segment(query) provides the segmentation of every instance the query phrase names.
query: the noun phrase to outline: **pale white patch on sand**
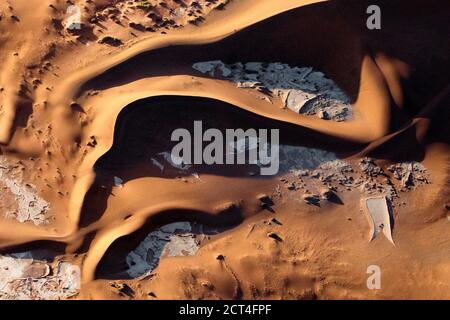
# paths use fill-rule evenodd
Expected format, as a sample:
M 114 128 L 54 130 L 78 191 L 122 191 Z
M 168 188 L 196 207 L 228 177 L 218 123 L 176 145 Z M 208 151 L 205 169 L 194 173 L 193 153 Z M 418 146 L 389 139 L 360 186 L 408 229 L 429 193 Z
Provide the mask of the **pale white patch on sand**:
M 173 167 L 180 170 L 187 170 L 192 166 L 183 162 L 185 161 L 181 158 L 175 155 L 170 152 L 162 152 L 158 154 L 158 156 L 162 156 L 165 161 Z M 173 158 L 176 162 L 181 163 L 179 164 L 174 163 Z M 152 158 L 153 165 L 155 163 Z
M 335 153 L 324 150 L 300 146 L 284 145 L 280 145 L 278 157 L 274 155 L 273 161 L 279 161 L 280 165 L 280 170 L 283 172 L 302 169 L 314 169 L 326 162 L 338 159 Z M 250 137 L 250 139 L 245 138 L 237 140 L 236 143 L 230 143 L 229 148 L 231 154 L 239 154 L 247 152 L 251 150 L 258 150 L 258 147 L 262 148 L 263 153 L 267 153 L 271 148 L 271 144 L 267 143 L 262 145 L 260 139 L 256 137 Z M 260 166 L 265 166 L 257 160 L 256 164 Z
M 196 180 L 200 180 L 201 182 L 201 179 L 199 175 L 199 174 L 194 172 L 192 175 Z
M 133 278 L 150 273 L 157 267 L 161 258 L 163 257 L 190 256 L 195 255 L 199 248 L 199 244 L 196 240 L 195 236 L 192 232 L 191 224 L 188 222 L 176 222 L 164 226 L 150 233 L 139 245 L 136 249 L 128 254 L 126 258 L 126 262 L 130 268 L 126 272 Z
M 123 179 L 120 178 L 116 176 L 114 176 L 114 185 L 117 187 L 122 188 L 123 186 Z
M 223 77 L 235 82 L 238 87 L 254 89 L 280 97 L 284 102 L 285 107 L 302 114 L 313 115 L 325 120 L 344 121 L 352 119 L 352 108 L 349 97 L 337 86 L 335 82 L 328 78 L 321 71 L 316 71 L 310 67 L 292 67 L 286 64 L 278 63 L 264 63 L 256 62 L 225 64 L 220 60 L 201 62 L 193 64 L 193 68 L 212 77 Z
M 303 169 L 315 169 L 320 166 L 327 162 L 336 160 L 337 156 L 335 153 L 324 150 L 312 148 L 297 146 L 281 145 L 279 157 L 280 157 L 280 166 L 281 170 L 288 171 L 298 170 Z
M 50 204 L 36 194 L 34 187 L 30 184 L 24 184 L 22 179 L 14 177 L 9 174 L 9 166 L 6 160 L 2 157 L 0 157 L 0 181 L 14 197 L 16 204 L 16 210 L 10 211 L 6 213 L 6 217 L 18 220 L 18 221 L 23 222 L 32 221 L 35 225 L 39 225 L 47 223 L 46 214 L 50 208 Z M 0 202 L 3 200 L 4 194 L 0 192 Z
M 55 268 L 45 261 L 34 259 L 30 252 L 7 255 L 0 255 L 0 299 L 7 300 L 55 300 L 68 298 L 77 294 L 80 287 L 80 268 L 68 262 L 58 262 Z
M 368 198 L 363 200 L 365 210 L 369 217 L 371 228 L 371 242 L 379 233 L 383 233 L 390 242 L 394 244 L 392 237 L 390 220 L 389 205 L 388 201 L 386 197 L 382 196 L 383 197 L 374 197 Z
M 211 76 L 215 76 L 219 75 L 225 77 L 231 76 L 232 74 L 231 69 L 227 68 L 225 64 L 219 60 L 214 60 L 216 61 L 201 62 L 193 64 L 193 68 L 203 73 L 207 74 Z

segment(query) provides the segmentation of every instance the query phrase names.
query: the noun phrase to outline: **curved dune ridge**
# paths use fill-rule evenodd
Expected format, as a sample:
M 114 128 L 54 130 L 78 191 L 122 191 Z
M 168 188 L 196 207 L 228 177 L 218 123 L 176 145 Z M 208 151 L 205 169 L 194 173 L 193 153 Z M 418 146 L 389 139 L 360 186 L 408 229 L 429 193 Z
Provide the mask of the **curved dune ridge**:
M 383 28 L 374 32 L 365 28 L 367 1 L 274 1 L 268 0 L 200 1 L 200 18 L 189 24 L 182 15 L 162 28 L 161 21 L 172 21 L 168 14 L 179 8 L 178 1 L 166 1 L 174 10 L 126 7 L 123 1 L 94 1 L 94 8 L 87 1 L 75 1 L 91 15 L 78 33 L 67 29 L 63 4 L 58 1 L 36 1 L 36 11 L 28 12 L 24 1 L 16 0 L 0 7 L 1 53 L 5 66 L 0 79 L 0 139 L 1 145 L 0 187 L 20 189 L 38 199 L 36 218 L 0 213 L 0 246 L 3 255 L 27 251 L 48 250 L 55 269 L 65 260 L 81 267 L 80 298 L 249 298 L 446 298 L 450 292 L 449 277 L 448 196 L 450 72 L 448 10 L 447 1 L 436 1 L 425 8 L 417 1 L 382 2 Z M 280 130 L 280 172 L 274 176 L 256 176 L 257 166 L 230 167 L 195 165 L 185 170 L 175 166 L 165 157 L 171 149 L 170 134 L 176 128 L 192 128 L 195 120 L 202 120 L 205 128 L 271 128 Z M 152 267 L 136 266 L 147 271 L 131 280 L 130 253 L 169 224 L 188 221 L 196 232 L 189 241 L 174 237 L 175 245 L 187 245 L 187 251 L 173 249 L 178 257 L 155 257 L 155 252 L 135 260 L 148 262 Z M 370 239 L 367 218 L 360 208 L 363 200 L 381 195 L 392 208 L 384 210 L 394 218 L 392 243 L 379 236 Z M 328 120 L 326 111 L 302 112 L 303 106 L 329 99 L 320 89 L 320 81 L 327 83 L 326 90 L 345 95 L 345 107 L 351 109 L 351 117 L 334 121 Z M 256 62 L 279 76 L 281 68 L 316 75 L 301 83 L 265 80 L 253 69 Z M 375 263 L 383 267 L 383 292 L 366 288 L 367 266 Z M 145 28 L 113 22 L 131 15 L 136 20 L 143 11 L 155 25 Z M 4 192 L 0 198 L 2 212 L 14 212 L 18 195 Z M 202 72 L 199 62 L 220 61 L 214 68 Z M 240 79 L 225 69 L 240 64 Z M 399 275 L 394 267 L 400 263 L 411 267 Z M 289 93 L 292 103 L 302 103 L 295 109 L 288 106 Z M 189 9 L 193 1 L 183 1 L 181 8 Z M 27 33 L 35 23 L 43 30 Z

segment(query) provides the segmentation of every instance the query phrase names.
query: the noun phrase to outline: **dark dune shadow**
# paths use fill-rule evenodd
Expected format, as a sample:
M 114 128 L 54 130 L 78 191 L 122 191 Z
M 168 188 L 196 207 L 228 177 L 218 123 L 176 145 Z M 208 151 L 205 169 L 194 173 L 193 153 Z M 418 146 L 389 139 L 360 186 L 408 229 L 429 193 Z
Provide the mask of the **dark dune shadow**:
M 193 62 L 219 59 L 227 63 L 255 61 L 264 62 L 280 62 L 303 66 L 312 66 L 324 72 L 355 100 L 360 82 L 361 61 L 364 54 L 374 55 L 382 53 L 411 65 L 413 72 L 409 80 L 401 80 L 405 103 L 401 108 L 393 108 L 391 116 L 391 131 L 399 129 L 428 104 L 429 100 L 448 82 L 450 66 L 448 31 L 449 2 L 438 0 L 424 4 L 420 1 L 394 1 L 337 0 L 294 9 L 251 26 L 223 40 L 213 44 L 169 47 L 141 54 L 111 69 L 102 75 L 85 84 L 84 89 L 102 89 L 150 76 L 196 73 L 189 68 Z M 225 128 L 227 124 L 234 123 L 231 127 L 282 128 L 281 136 L 282 144 L 318 147 L 345 153 L 353 152 L 363 146 L 353 145 L 311 130 L 259 117 L 222 102 L 210 99 L 168 96 L 140 100 L 129 105 L 120 113 L 116 124 L 113 147 L 94 165 L 99 180 L 88 193 L 82 215 L 85 225 L 99 218 L 106 208 L 106 200 L 111 194 L 113 174 L 121 170 L 141 166 L 129 179 L 145 176 L 176 177 L 180 172 L 162 172 L 150 168 L 150 156 L 170 149 L 168 130 L 186 127 L 191 129 L 193 120 L 210 120 L 210 127 Z M 374 150 L 368 150 L 367 154 L 393 160 L 422 160 L 424 155 L 423 142 L 417 138 L 417 128 L 413 127 L 385 142 Z M 382 9 L 382 30 L 369 31 L 366 26 L 366 9 L 369 4 L 378 4 Z M 442 116 L 434 114 L 434 125 L 430 130 L 433 135 L 428 141 L 441 141 L 446 138 L 449 111 Z M 201 173 L 213 173 L 232 176 L 239 176 L 243 173 L 235 168 L 230 171 L 204 168 L 196 168 Z M 233 121 L 224 121 L 232 114 L 236 115 Z M 181 106 L 191 105 L 183 111 Z M 102 191 L 97 190 L 102 184 Z
M 218 100 L 206 98 L 179 96 L 159 96 L 139 100 L 130 104 L 121 111 L 116 121 L 113 144 L 110 150 L 99 159 L 94 166 L 96 174 L 96 181 L 87 194 L 84 201 L 79 226 L 84 227 L 99 219 L 107 207 L 107 200 L 110 196 L 114 196 L 112 189 L 114 185 L 113 176 L 123 177 L 126 172 L 126 181 L 148 176 L 167 178 L 173 179 L 178 177 L 191 176 L 194 172 L 200 175 L 205 174 L 240 177 L 248 176 L 248 171 L 259 172 L 259 167 L 255 165 L 195 165 L 185 172 L 172 167 L 158 155 L 163 152 L 170 152 L 176 143 L 171 141 L 171 133 L 178 128 L 186 128 L 193 134 L 193 122 L 201 119 L 203 126 L 203 132 L 210 128 L 216 128 L 225 133 L 226 129 L 250 128 L 279 129 L 281 146 L 320 148 L 331 152 L 335 152 L 340 156 L 346 156 L 361 148 L 360 144 L 350 143 L 318 133 L 312 130 L 286 123 L 265 118 Z M 292 159 L 282 159 L 279 174 L 287 173 L 288 166 L 283 166 L 285 160 L 289 160 L 289 164 L 296 162 L 295 153 Z M 155 158 L 166 165 L 163 172 L 151 162 Z M 274 176 L 262 176 L 256 175 L 254 179 L 270 179 Z M 203 147 L 209 144 L 204 142 Z
M 97 161 L 94 168 L 98 173 L 123 168 L 130 168 L 138 164 L 146 163 L 151 164 L 150 159 L 162 152 L 170 151 L 177 142 L 171 142 L 171 133 L 178 128 L 187 128 L 193 135 L 193 122 L 201 119 L 203 126 L 203 132 L 210 128 L 216 128 L 225 133 L 225 129 L 280 129 L 280 145 L 299 146 L 324 149 L 342 154 L 349 154 L 362 145 L 347 142 L 304 128 L 259 116 L 230 104 L 215 99 L 181 96 L 159 96 L 136 101 L 124 108 L 117 118 L 115 128 L 113 145 L 110 150 Z M 196 173 L 211 173 L 230 176 L 241 176 L 243 172 L 237 169 L 238 165 L 230 170 L 213 166 L 196 167 Z M 153 175 L 161 177 L 175 177 L 181 173 L 174 175 L 169 172 L 162 174 L 156 171 Z M 203 143 L 204 148 L 208 143 Z
M 448 39 L 450 32 L 450 4 L 447 0 L 419 1 L 393 1 L 337 0 L 304 6 L 294 9 L 250 26 L 216 43 L 200 45 L 172 46 L 141 54 L 109 70 L 105 73 L 85 84 L 85 89 L 92 88 L 103 89 L 146 77 L 189 73 L 196 74 L 188 68 L 193 62 L 219 59 L 227 63 L 255 61 L 264 62 L 280 62 L 303 66 L 312 66 L 327 73 L 354 100 L 358 93 L 361 62 L 364 54 L 382 53 L 402 61 L 413 67 L 414 71 L 409 80 L 402 83 L 405 91 L 405 104 L 409 113 L 414 114 L 448 82 L 450 70 L 450 45 Z M 382 11 L 382 30 L 369 30 L 366 25 L 366 8 L 372 4 L 378 4 Z
M 391 111 L 390 131 L 394 132 L 407 124 L 414 115 L 425 109 L 428 103 L 450 80 L 450 45 L 448 38 L 450 31 L 450 3 L 445 0 L 433 0 L 426 3 L 422 1 L 400 1 L 336 0 L 297 8 L 262 21 L 246 28 L 216 43 L 200 45 L 172 46 L 141 54 L 113 68 L 96 78 L 85 84 L 84 89 L 102 89 L 150 76 L 185 74 L 198 74 L 190 68 L 193 62 L 219 59 L 227 63 L 255 61 L 264 62 L 281 62 L 299 66 L 312 66 L 324 72 L 338 84 L 350 97 L 353 102 L 358 94 L 362 57 L 367 54 L 374 57 L 380 53 L 403 62 L 411 68 L 412 72 L 408 79 L 400 79 L 405 105 L 396 107 L 394 102 Z M 382 30 L 369 30 L 366 25 L 367 16 L 366 9 L 371 4 L 378 4 L 382 11 Z M 421 146 L 422 142 L 407 134 L 404 139 L 412 139 L 406 158 L 413 154 L 423 153 Z M 387 152 L 377 152 L 384 157 L 389 157 L 389 147 Z M 442 141 L 446 136 L 434 136 L 435 140 Z M 438 118 L 437 125 L 442 126 L 443 121 Z
M 215 43 L 200 45 L 172 46 L 141 54 L 109 70 L 105 73 L 85 84 L 84 89 L 102 89 L 127 83 L 131 81 L 151 76 L 186 74 L 198 74 L 189 67 L 194 62 L 218 59 L 228 63 L 256 61 L 261 62 L 282 62 L 297 66 L 312 66 L 324 72 L 338 84 L 354 101 L 359 85 L 360 66 L 363 52 L 361 42 L 346 22 L 339 15 L 335 8 L 335 4 L 330 2 L 310 5 L 289 11 L 250 26 L 227 38 Z
M 239 210 L 228 211 L 218 215 L 213 216 L 205 212 L 185 210 L 173 210 L 171 211 L 164 211 L 148 220 L 143 227 L 132 233 L 118 239 L 111 245 L 103 257 L 98 266 L 96 272 L 96 278 L 107 279 L 129 279 L 130 277 L 126 272 L 128 266 L 125 260 L 127 254 L 138 246 L 147 236 L 151 232 L 164 225 L 181 221 L 186 221 L 196 224 L 206 226 L 209 228 L 216 228 L 217 232 L 222 233 L 238 225 L 243 221 L 243 217 Z M 192 234 L 212 234 L 207 231 L 202 233 L 193 230 Z
M 42 259 L 53 260 L 57 255 L 61 255 L 65 253 L 66 244 L 61 242 L 46 240 L 38 240 L 22 244 L 5 247 L 0 250 L 0 254 L 5 254 L 27 252 L 33 252 L 33 257 L 37 259 Z
M 448 40 L 450 33 L 450 2 L 445 0 L 417 1 L 402 0 L 404 1 L 339 0 L 335 2 L 342 16 L 361 36 L 363 42 L 372 53 L 383 53 L 390 57 L 398 59 L 411 66 L 413 70 L 408 80 L 401 81 L 405 96 L 405 111 L 410 115 L 416 115 L 450 80 L 450 44 Z M 382 24 L 380 30 L 369 30 L 366 26 L 366 19 L 368 15 L 364 14 L 368 6 L 374 4 L 380 7 L 382 16 L 381 20 Z

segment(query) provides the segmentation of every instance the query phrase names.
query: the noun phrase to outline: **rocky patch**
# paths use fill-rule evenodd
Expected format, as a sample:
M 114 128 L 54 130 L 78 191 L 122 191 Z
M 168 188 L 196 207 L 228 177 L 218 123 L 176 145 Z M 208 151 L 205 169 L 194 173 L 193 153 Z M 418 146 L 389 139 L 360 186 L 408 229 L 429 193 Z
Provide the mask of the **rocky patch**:
M 255 62 L 226 64 L 218 60 L 216 61 L 198 62 L 193 65 L 193 68 L 212 77 L 218 77 L 228 79 L 234 82 L 238 87 L 257 90 L 267 95 L 266 100 L 272 103 L 272 97 L 278 97 L 284 102 L 284 106 L 297 113 L 318 117 L 324 120 L 345 121 L 352 119 L 352 108 L 349 99 L 346 95 L 332 80 L 328 78 L 321 72 L 317 71 L 310 67 L 292 67 L 286 64 L 278 63 L 265 63 Z
M 0 186 L 3 190 L 0 194 L 0 207 L 7 218 L 14 219 L 24 223 L 29 221 L 37 225 L 47 224 L 46 214 L 50 209 L 50 204 L 40 197 L 37 194 L 33 185 L 23 182 L 20 173 L 18 174 L 14 172 L 14 168 L 7 163 L 5 159 L 0 157 Z
M 200 243 L 207 234 L 214 234 L 220 232 L 202 225 L 192 224 L 189 222 L 176 222 L 165 225 L 149 233 L 147 237 L 141 242 L 137 248 L 129 253 L 126 258 L 126 262 L 129 268 L 127 272 L 129 276 L 134 278 L 149 274 L 155 270 L 159 264 L 160 259 L 167 257 L 192 256 L 196 254 L 200 247 Z
M 53 300 L 66 299 L 72 297 L 77 294 L 80 287 L 80 271 L 79 267 L 68 262 L 62 261 L 57 261 L 53 263 L 48 263 L 47 261 L 34 258 L 32 252 L 26 252 L 7 255 L 0 255 L 0 299 L 5 300 Z

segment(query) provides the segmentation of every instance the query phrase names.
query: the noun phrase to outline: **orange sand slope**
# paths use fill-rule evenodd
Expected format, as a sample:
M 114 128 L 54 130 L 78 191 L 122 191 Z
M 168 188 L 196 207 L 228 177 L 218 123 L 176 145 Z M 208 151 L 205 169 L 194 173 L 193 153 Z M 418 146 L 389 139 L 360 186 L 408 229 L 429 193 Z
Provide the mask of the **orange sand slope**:
M 74 26 L 65 1 L 8 0 L 0 4 L 0 55 L 4 65 L 0 73 L 0 249 L 0 265 L 15 265 L 16 274 L 0 272 L 0 299 L 106 298 L 111 299 L 337 299 L 446 298 L 450 297 L 449 196 L 450 44 L 449 1 L 434 1 L 425 5 L 418 1 L 379 1 L 382 9 L 382 30 L 371 30 L 366 27 L 368 1 L 235 0 L 127 1 L 73 1 L 81 9 L 79 25 Z M 164 157 L 170 149 L 170 134 L 176 128 L 191 128 L 195 119 L 212 128 L 269 128 L 281 130 L 281 170 L 277 176 L 257 176 L 254 167 L 196 165 L 179 169 Z M 12 281 L 18 273 L 20 278 L 36 277 L 44 287 L 59 276 L 66 287 L 43 291 L 32 287 L 21 293 Z M 374 264 L 382 269 L 382 287 L 372 291 L 367 285 L 367 269 Z M 373 213 L 364 209 L 367 199 L 379 199 Z M 337 110 L 344 110 L 352 116 L 329 117 Z M 334 95 L 332 102 L 323 92 Z

